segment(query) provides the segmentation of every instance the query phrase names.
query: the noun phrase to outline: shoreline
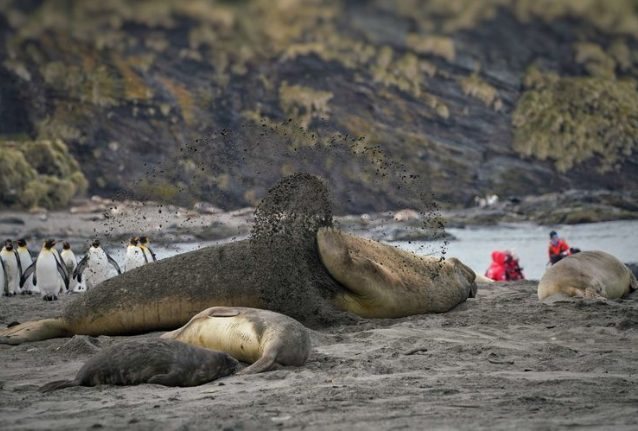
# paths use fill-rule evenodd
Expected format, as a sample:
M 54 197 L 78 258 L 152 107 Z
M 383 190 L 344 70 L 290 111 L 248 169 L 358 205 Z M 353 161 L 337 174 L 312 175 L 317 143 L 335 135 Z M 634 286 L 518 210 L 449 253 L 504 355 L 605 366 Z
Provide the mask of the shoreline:
M 75 201 L 73 207 L 57 211 L 36 210 L 30 211 L 0 210 L 0 237 L 25 237 L 40 241 L 47 237 L 63 238 L 73 241 L 86 241 L 97 236 L 114 241 L 125 241 L 132 236 L 145 235 L 151 237 L 154 243 L 163 244 L 236 239 L 248 235 L 252 227 L 254 208 L 250 207 L 226 212 L 208 203 L 200 202 L 190 208 L 186 208 L 152 202 L 114 201 L 98 197 Z M 334 216 L 335 224 L 347 230 L 376 240 L 393 241 L 452 241 L 454 236 L 440 228 L 441 224 L 447 228 L 466 228 L 528 224 L 535 226 L 571 225 L 611 221 L 638 220 L 638 198 L 634 201 L 631 193 L 600 191 L 571 191 L 496 202 L 489 206 L 442 210 L 437 214 L 422 214 L 412 209 L 404 209 L 390 212 Z

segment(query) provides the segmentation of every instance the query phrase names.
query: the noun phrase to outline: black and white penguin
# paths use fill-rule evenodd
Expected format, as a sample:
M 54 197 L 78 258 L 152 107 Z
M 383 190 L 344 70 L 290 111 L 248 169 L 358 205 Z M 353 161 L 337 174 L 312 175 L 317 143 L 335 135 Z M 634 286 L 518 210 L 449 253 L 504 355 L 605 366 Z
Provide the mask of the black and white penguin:
M 109 265 L 113 266 L 119 275 L 121 272 L 119 264 L 101 248 L 99 240 L 94 240 L 85 256 L 78 265 L 73 275 L 81 283 L 83 274 L 86 272 L 86 286 L 87 290 L 97 285 L 111 277 L 112 275 Z
M 127 247 L 126 252 L 124 270 L 125 272 L 136 268 L 142 266 L 148 262 L 147 258 L 144 252 L 138 245 L 139 237 L 135 238 L 131 238 Z
M 52 239 L 48 239 L 44 243 L 41 251 L 33 264 L 24 271 L 19 284 L 23 287 L 29 277 L 33 275 L 33 285 L 39 287 L 43 299 L 48 301 L 53 300 L 57 300 L 59 292 L 68 289 L 69 281 L 66 270 L 64 269 L 59 257 L 59 254 L 55 248 L 56 241 Z
M 144 253 L 144 254 L 146 258 L 147 262 L 153 262 L 157 261 L 156 255 L 148 245 L 147 245 L 149 241 L 147 236 L 140 236 L 139 239 L 140 247 Z
M 21 292 L 20 285 L 20 278 L 22 275 L 22 269 L 20 259 L 17 250 L 14 249 L 13 242 L 9 239 L 7 239 L 4 246 L 0 252 L 0 258 L 3 262 L 5 276 L 6 282 L 5 281 L 6 287 L 5 294 L 8 296 L 14 296 Z
M 25 270 L 33 263 L 33 258 L 28 248 L 27 241 L 22 238 L 17 240 L 17 244 L 18 246 L 17 251 L 20 261 L 22 269 Z M 27 279 L 22 292 L 24 294 L 29 294 L 38 293 L 39 289 L 33 285 L 33 277 L 31 276 Z
M 69 242 L 63 242 L 63 249 L 60 255 L 61 257 L 62 263 L 66 270 L 67 274 L 69 277 L 69 292 L 73 292 L 78 284 L 76 279 L 73 277 L 71 277 L 78 265 L 76 257 L 72 250 Z

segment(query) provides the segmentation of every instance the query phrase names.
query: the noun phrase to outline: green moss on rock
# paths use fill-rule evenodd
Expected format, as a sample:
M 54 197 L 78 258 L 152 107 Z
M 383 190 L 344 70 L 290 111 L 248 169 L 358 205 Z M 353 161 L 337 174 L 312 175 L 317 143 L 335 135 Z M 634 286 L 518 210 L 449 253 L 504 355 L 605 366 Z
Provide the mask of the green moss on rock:
M 88 182 L 80 170 L 77 162 L 69 152 L 65 144 L 59 140 L 51 141 L 45 140 L 20 142 L 10 141 L 0 141 L 0 206 L 11 207 L 43 207 L 49 209 L 55 209 L 67 206 L 73 197 L 86 193 Z
M 599 169 L 603 172 L 618 168 L 621 163 L 634 152 L 638 150 L 638 93 L 636 89 L 636 81 L 632 79 L 612 79 L 596 77 L 562 77 L 554 73 L 542 73 L 535 68 L 531 68 L 524 81 L 528 87 L 518 102 L 512 119 L 515 130 L 514 148 L 519 154 L 544 160 L 554 160 L 557 170 L 565 172 L 579 164 L 595 157 L 599 162 Z

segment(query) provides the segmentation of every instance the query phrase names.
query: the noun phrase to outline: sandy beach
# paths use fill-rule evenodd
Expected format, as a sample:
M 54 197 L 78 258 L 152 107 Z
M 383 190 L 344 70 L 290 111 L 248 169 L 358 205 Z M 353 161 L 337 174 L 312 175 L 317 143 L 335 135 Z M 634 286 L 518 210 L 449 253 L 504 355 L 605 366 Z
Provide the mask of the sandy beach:
M 75 337 L 71 339 L 57 339 L 17 346 L 0 345 L 0 429 L 13 430 L 50 429 L 131 429 L 135 430 L 254 429 L 521 429 L 636 429 L 638 425 L 638 374 L 635 367 L 638 356 L 638 294 L 616 301 L 572 300 L 550 304 L 538 303 L 535 281 L 480 286 L 478 295 L 447 314 L 413 316 L 395 320 L 369 320 L 312 331 L 313 350 L 307 365 L 248 376 L 232 376 L 196 388 L 170 388 L 154 385 L 123 387 L 72 388 L 41 395 L 36 388 L 49 381 L 72 377 L 95 351 L 131 337 Z M 45 302 L 37 297 L 0 298 L 0 321 L 3 327 L 11 322 L 55 316 L 74 295 L 68 295 L 56 302 Z M 136 337 L 158 337 L 159 332 Z

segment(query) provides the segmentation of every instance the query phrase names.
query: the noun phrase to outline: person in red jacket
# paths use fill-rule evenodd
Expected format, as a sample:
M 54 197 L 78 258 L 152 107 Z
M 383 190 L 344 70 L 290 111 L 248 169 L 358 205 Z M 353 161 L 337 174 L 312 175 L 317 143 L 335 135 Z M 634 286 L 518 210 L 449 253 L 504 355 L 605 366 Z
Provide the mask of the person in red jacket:
M 519 259 L 516 253 L 512 251 L 506 251 L 506 276 L 507 280 L 512 281 L 523 280 L 525 279 L 524 275 L 522 271 L 523 269 L 519 263 Z
M 497 251 L 492 252 L 492 262 L 490 266 L 486 272 L 485 276 L 495 281 L 507 281 L 507 272 L 506 267 L 507 255 L 505 252 Z
M 570 249 L 565 240 L 561 239 L 558 235 L 556 231 L 550 232 L 549 257 L 550 261 L 552 265 L 556 263 L 565 257 L 571 254 Z

